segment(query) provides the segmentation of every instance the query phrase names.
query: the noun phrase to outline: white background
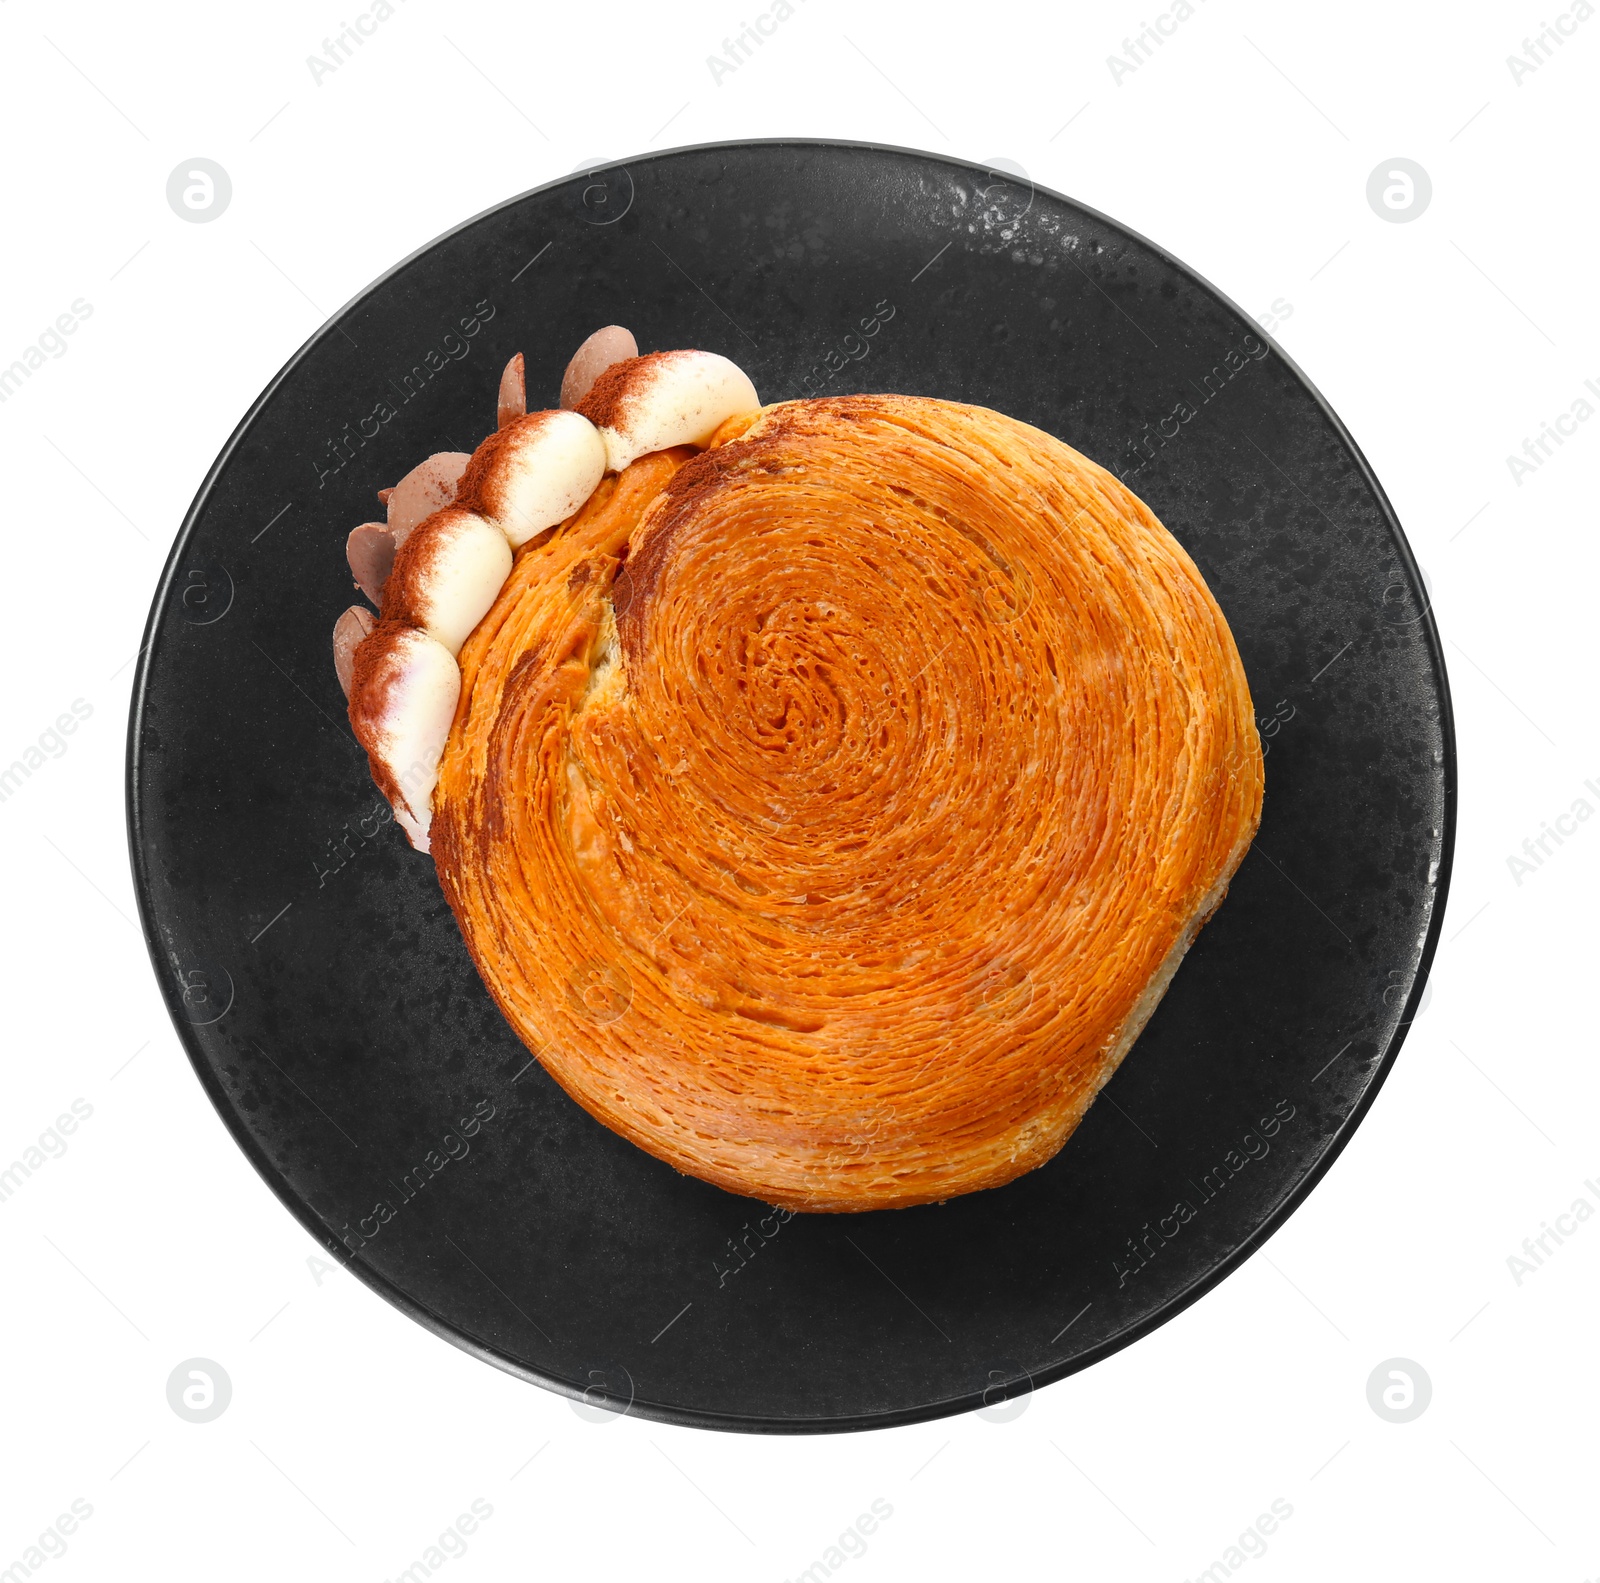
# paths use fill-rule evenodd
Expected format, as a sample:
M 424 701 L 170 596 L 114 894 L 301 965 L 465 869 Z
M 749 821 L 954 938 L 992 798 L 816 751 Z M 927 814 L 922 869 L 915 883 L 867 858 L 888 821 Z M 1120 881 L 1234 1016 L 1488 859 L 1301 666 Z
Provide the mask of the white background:
M 1593 687 L 1596 421 L 1519 483 L 1505 458 L 1598 382 L 1593 154 L 1600 18 L 1517 83 L 1506 60 L 1556 7 L 1200 0 L 1156 55 L 1116 83 L 1106 60 L 1163 2 L 894 8 L 877 0 L 799 0 L 757 56 L 717 82 L 706 58 L 771 1 L 565 7 L 402 0 L 355 57 L 315 83 L 306 58 L 372 0 L 138 8 L 0 3 L 1 367 L 82 297 L 93 313 L 0 410 L 7 606 L 0 763 L 21 755 L 78 698 L 93 715 L 0 809 L 8 1015 L 0 1083 L 0 1165 L 21 1154 L 77 1098 L 94 1113 L 0 1208 L 0 1571 L 78 1497 L 93 1509 L 46 1577 L 393 1579 L 476 1497 L 493 1509 L 447 1577 L 794 1578 L 878 1497 L 893 1507 L 845 1582 L 965 1575 L 1193 1579 L 1276 1498 L 1293 1508 L 1245 1575 L 1583 1579 L 1600 1573 L 1595 1491 L 1600 1216 L 1517 1284 L 1506 1261 L 1579 1196 L 1600 1204 L 1599 1070 L 1589 1009 L 1600 821 L 1585 823 L 1519 884 L 1506 859 L 1600 781 Z M 1039 1393 L 1008 1423 L 975 1416 L 850 1437 L 757 1439 L 578 1417 L 566 1401 L 502 1375 L 426 1333 L 344 1273 L 315 1274 L 312 1245 L 231 1143 L 180 1053 L 133 922 L 121 789 L 130 664 L 166 552 L 203 473 L 254 396 L 325 316 L 400 258 L 489 204 L 598 160 L 699 141 L 787 134 L 876 140 L 1016 165 L 1165 245 L 1254 314 L 1279 318 L 1272 331 L 1345 419 L 1389 492 L 1431 582 L 1455 692 L 1463 789 L 1454 885 L 1430 1001 L 1370 1116 L 1320 1187 L 1260 1254 L 1185 1314 L 1111 1360 Z M 169 172 L 198 155 L 230 172 L 233 202 L 213 224 L 183 224 L 164 196 Z M 168 1373 L 194 1355 L 222 1364 L 234 1398 L 213 1423 L 186 1423 L 166 1403 Z M 1366 201 L 1368 173 L 1396 155 L 1426 168 L 1434 197 L 1417 220 L 1385 224 Z M 1396 1355 L 1419 1362 L 1434 1386 L 1426 1413 L 1393 1425 L 1367 1405 L 1371 1370 Z

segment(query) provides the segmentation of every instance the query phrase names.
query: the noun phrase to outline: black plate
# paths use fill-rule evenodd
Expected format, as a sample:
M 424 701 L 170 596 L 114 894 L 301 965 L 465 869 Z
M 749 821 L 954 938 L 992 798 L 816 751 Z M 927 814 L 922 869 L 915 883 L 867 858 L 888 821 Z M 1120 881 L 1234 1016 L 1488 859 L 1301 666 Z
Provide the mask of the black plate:
M 202 1084 L 256 1169 L 322 1244 L 412 1317 L 484 1359 L 565 1393 L 677 1423 L 746 1430 L 834 1430 L 908 1422 L 994 1402 L 1108 1356 L 1199 1297 L 1280 1225 L 1348 1139 L 1391 1063 L 1420 998 L 1441 919 L 1452 844 L 1455 757 L 1444 665 L 1419 576 L 1392 511 L 1351 438 L 1302 375 L 1233 305 L 1173 258 L 1099 214 L 1011 177 L 916 151 L 779 141 L 684 149 L 569 179 L 513 200 L 438 240 L 363 293 L 300 351 L 253 407 L 200 489 L 157 591 L 135 689 L 129 743 L 130 845 L 144 924 L 164 992 Z M 645 349 L 699 346 L 737 359 L 767 401 L 817 392 L 897 391 L 982 403 L 1044 428 L 1125 475 L 1202 566 L 1238 637 L 1269 752 L 1259 840 L 1121 1073 L 1056 1160 L 1008 1187 L 910 1211 L 789 1219 L 676 1173 L 593 1122 L 533 1063 L 481 987 L 431 869 L 389 824 L 347 727 L 328 652 L 331 623 L 352 596 L 341 545 L 350 527 L 379 513 L 373 494 L 434 449 L 470 449 L 492 426 L 500 366 L 525 351 L 532 404 L 554 403 L 564 362 L 587 332 L 613 320 L 633 327 Z

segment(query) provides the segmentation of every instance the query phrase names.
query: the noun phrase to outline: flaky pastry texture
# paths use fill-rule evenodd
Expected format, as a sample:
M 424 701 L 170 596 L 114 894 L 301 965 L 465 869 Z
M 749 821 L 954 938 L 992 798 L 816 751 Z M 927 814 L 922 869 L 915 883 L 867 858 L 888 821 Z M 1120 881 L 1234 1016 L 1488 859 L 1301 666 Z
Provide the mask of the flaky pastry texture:
M 432 793 L 432 848 L 442 886 L 484 981 L 512 1026 L 562 1087 L 599 1121 L 683 1172 L 768 1203 L 818 1212 L 915 1205 L 1005 1183 L 1054 1156 L 1130 1047 L 1251 842 L 1262 805 L 1262 761 L 1245 674 L 1226 622 L 1193 562 L 1144 504 L 1105 470 L 1047 434 L 988 409 L 886 394 L 785 402 L 726 423 L 709 444 L 649 451 L 606 475 L 576 515 L 517 549 L 509 577 L 459 652 L 460 693 Z

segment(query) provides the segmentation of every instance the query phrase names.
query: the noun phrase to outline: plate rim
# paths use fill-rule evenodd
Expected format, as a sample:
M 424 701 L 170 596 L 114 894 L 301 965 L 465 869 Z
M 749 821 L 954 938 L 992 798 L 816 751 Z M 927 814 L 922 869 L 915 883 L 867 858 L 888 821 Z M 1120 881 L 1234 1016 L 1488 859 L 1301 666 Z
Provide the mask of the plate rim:
M 277 1199 L 338 1264 L 412 1320 L 482 1362 L 576 1402 L 598 1406 L 593 1390 L 520 1362 L 435 1312 L 343 1246 L 308 1203 L 292 1191 L 239 1115 L 204 1056 L 178 1001 L 159 935 L 147 865 L 141 851 L 140 740 L 157 630 L 186 550 L 215 487 L 267 403 L 346 316 L 418 259 L 487 218 L 587 174 L 722 150 L 779 149 L 843 150 L 937 162 L 966 172 L 995 170 L 982 162 L 908 146 L 838 138 L 774 137 L 693 143 L 581 167 L 488 206 L 414 249 L 343 303 L 297 348 L 257 395 L 209 467 L 180 524 L 153 594 L 132 684 L 124 759 L 124 822 L 141 929 L 163 1000 L 190 1065 L 231 1138 Z M 1449 899 L 1457 824 L 1458 764 L 1451 688 L 1431 598 L 1425 600 L 1420 626 L 1436 681 L 1443 760 L 1439 768 L 1442 825 L 1432 910 L 1403 1013 L 1371 1073 L 1362 1094 L 1297 1183 L 1261 1218 L 1254 1231 L 1185 1288 L 1148 1315 L 1092 1348 L 1028 1377 L 1025 1392 L 1003 1386 L 875 1413 L 783 1417 L 727 1413 L 632 1398 L 618 1415 L 700 1429 L 763 1434 L 824 1434 L 891 1428 L 953 1416 L 1056 1383 L 1131 1346 L 1187 1309 L 1237 1270 L 1284 1225 L 1326 1175 L 1372 1107 L 1404 1045 L 1430 979 Z M 1404 573 L 1415 590 L 1426 586 L 1395 508 L 1355 438 L 1312 380 L 1267 331 L 1204 275 L 1141 232 L 1093 207 L 1025 176 L 1030 187 L 1129 237 L 1190 279 L 1248 323 L 1292 372 L 1353 458 L 1386 523 Z

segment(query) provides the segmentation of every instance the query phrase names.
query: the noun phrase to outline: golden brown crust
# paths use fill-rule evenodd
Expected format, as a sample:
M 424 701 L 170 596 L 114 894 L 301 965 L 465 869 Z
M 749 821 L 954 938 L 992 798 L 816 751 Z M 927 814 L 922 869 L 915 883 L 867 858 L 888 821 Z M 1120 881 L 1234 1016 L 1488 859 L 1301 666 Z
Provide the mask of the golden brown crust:
M 1056 1153 L 1131 1043 L 1247 848 L 1260 813 L 1261 763 L 1246 680 L 1225 621 L 1189 557 L 1116 478 L 1045 434 L 980 407 L 888 395 L 790 403 L 769 410 L 711 451 L 654 453 L 606 481 L 573 520 L 521 552 L 497 602 L 461 651 L 462 695 L 435 791 L 434 850 L 442 884 L 482 975 L 512 1025 L 566 1090 L 604 1123 L 684 1171 L 765 1201 L 821 1211 L 924 1203 L 1011 1180 Z

